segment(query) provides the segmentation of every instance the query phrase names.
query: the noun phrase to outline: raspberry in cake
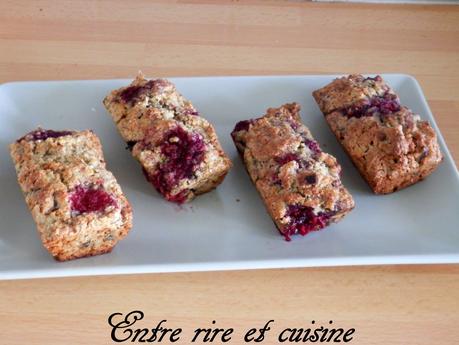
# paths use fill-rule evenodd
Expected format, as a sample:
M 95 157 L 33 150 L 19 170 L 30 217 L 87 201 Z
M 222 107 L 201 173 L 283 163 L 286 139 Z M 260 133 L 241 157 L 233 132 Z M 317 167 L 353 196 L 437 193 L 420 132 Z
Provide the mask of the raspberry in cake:
M 328 85 L 312 93 L 324 115 L 327 122 L 333 132 L 373 191 L 378 194 L 387 194 L 411 185 L 423 179 L 434 171 L 443 159 L 435 132 L 428 122 L 421 120 L 420 116 L 400 104 L 399 98 L 380 76 L 371 78 L 360 75 L 352 75 L 336 79 Z
M 242 121 L 238 123 L 232 133 L 233 140 L 244 162 L 246 168 L 265 205 L 281 234 L 288 240 L 295 234 L 305 235 L 310 232 L 321 229 L 333 222 L 337 222 L 354 208 L 353 198 L 341 182 L 340 175 L 341 168 L 334 157 L 322 151 L 319 144 L 312 136 L 308 128 L 301 122 L 299 104 L 293 103 L 284 105 L 278 108 L 270 108 L 265 115 L 257 119 Z
M 120 239 L 125 237 L 132 226 L 132 213 L 130 205 L 113 175 L 106 168 L 100 141 L 92 131 L 62 131 L 44 130 L 40 128 L 27 134 L 9 146 L 18 176 L 18 180 L 28 206 L 36 223 L 43 245 L 55 259 L 61 261 L 96 255 L 110 252 Z
M 104 103 L 133 156 L 138 160 L 147 179 L 168 201 L 183 203 L 192 200 L 195 196 L 209 191 L 217 187 L 222 181 L 231 167 L 231 162 L 222 149 L 213 126 L 205 119 L 201 117 L 193 105 L 180 94 L 172 83 L 164 79 L 147 80 L 140 74 L 130 85 L 113 91 L 104 99 Z
M 379 75 L 373 78 L 360 75 L 350 75 L 350 76 L 335 79 L 332 83 L 318 90 L 314 91 L 313 95 L 321 110 L 325 115 L 338 109 L 350 109 L 354 108 L 359 109 L 367 107 L 373 102 L 377 102 L 378 99 L 392 99 L 396 102 L 400 101 L 393 90 L 388 86 Z

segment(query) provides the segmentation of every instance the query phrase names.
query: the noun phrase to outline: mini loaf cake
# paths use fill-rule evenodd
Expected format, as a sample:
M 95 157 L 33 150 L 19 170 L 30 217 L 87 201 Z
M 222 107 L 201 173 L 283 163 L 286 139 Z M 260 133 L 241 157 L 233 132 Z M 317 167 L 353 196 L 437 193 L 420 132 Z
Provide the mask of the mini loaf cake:
M 37 225 L 40 236 L 44 246 L 54 258 L 61 261 L 106 253 L 111 251 L 118 241 L 126 236 L 132 226 L 132 213 L 130 205 L 113 175 L 106 168 L 100 141 L 92 131 L 58 131 L 38 129 L 29 133 L 9 146 L 16 169 L 19 183 L 25 196 L 26 202 Z
M 361 75 L 352 75 L 336 79 L 328 85 L 313 92 L 313 96 L 324 114 L 327 122 L 335 135 L 349 155 L 358 169 L 375 193 L 380 194 L 391 193 L 420 181 L 434 171 L 443 159 L 434 129 L 426 121 L 422 121 L 419 115 L 415 114 L 409 109 L 400 105 L 399 98 L 380 76 L 372 78 L 366 78 Z
M 126 142 L 133 155 L 140 163 L 147 179 L 167 200 L 179 203 L 183 203 L 191 200 L 197 195 L 207 192 L 217 187 L 223 180 L 231 166 L 231 162 L 222 149 L 213 126 L 205 119 L 201 117 L 193 105 L 180 94 L 172 83 L 164 79 L 147 80 L 140 74 L 129 86 L 112 91 L 104 100 L 104 104 L 114 120 L 121 135 Z
M 239 122 L 235 127 L 232 133 L 233 140 L 245 164 L 247 171 L 260 194 L 270 215 L 281 233 L 288 241 L 292 235 L 297 234 L 305 235 L 311 231 L 319 230 L 333 222 L 337 222 L 354 208 L 354 202 L 350 194 L 342 184 L 340 178 L 341 168 L 334 157 L 321 151 L 319 144 L 315 141 L 307 127 L 301 123 L 301 119 L 299 114 L 300 108 L 297 103 L 283 105 L 279 108 L 271 108 L 267 110 L 267 114 L 260 118 Z

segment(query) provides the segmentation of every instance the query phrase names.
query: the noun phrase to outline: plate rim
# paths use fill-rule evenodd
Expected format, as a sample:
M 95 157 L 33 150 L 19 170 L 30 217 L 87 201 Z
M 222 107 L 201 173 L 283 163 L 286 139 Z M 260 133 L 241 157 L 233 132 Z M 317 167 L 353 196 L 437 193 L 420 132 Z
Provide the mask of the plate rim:
M 154 264 L 116 264 L 112 266 L 82 267 L 61 267 L 42 269 L 0 271 L 0 280 L 51 278 L 102 275 L 140 274 L 217 271 L 290 268 L 323 267 L 365 266 L 372 265 L 433 264 L 446 264 L 459 263 L 459 253 L 441 253 L 439 254 L 418 254 L 398 255 L 393 254 L 374 256 L 295 258 L 244 260 L 201 262 L 167 263 Z M 421 96 L 422 107 L 427 110 L 429 117 L 429 122 L 435 130 L 445 158 L 443 164 L 447 161 L 453 169 L 455 178 L 459 181 L 459 170 L 445 140 L 418 80 L 413 75 L 402 73 L 380 73 L 383 78 L 392 77 L 408 79 L 416 89 L 416 93 Z M 227 76 L 221 75 L 172 77 L 161 77 L 173 80 L 198 79 L 214 79 L 289 78 L 322 78 L 326 77 L 332 79 L 346 75 L 347 74 L 284 74 L 282 75 L 238 75 Z M 114 79 L 91 79 L 57 80 L 11 81 L 0 84 L 0 93 L 11 87 L 23 84 L 55 84 L 99 83 L 109 82 L 124 83 L 131 82 L 133 78 L 118 78 Z M 362 75 L 374 75 L 374 73 L 366 73 Z

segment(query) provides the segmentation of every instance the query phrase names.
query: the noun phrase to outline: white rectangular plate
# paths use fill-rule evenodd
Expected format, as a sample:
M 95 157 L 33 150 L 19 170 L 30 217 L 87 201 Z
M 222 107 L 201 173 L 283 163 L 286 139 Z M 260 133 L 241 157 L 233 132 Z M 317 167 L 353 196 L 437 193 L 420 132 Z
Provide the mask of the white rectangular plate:
M 164 201 L 145 180 L 139 166 L 129 153 L 101 102 L 108 91 L 128 84 L 130 80 L 31 82 L 8 83 L 0 86 L 0 191 L 0 279 L 109 274 L 263 268 L 414 263 L 459 263 L 459 180 L 457 170 L 416 80 L 410 76 L 393 74 L 383 76 L 400 96 L 402 101 L 434 126 L 438 134 L 445 160 L 438 169 L 424 181 L 404 190 L 385 196 L 374 195 L 351 163 L 332 134 L 311 95 L 312 91 L 330 82 L 336 76 L 209 77 L 199 78 L 171 78 L 177 87 L 215 127 L 224 148 L 234 162 L 233 168 L 223 183 L 217 190 L 197 198 L 190 204 L 180 207 Z M 130 234 L 110 254 L 61 263 L 57 262 L 43 249 L 33 222 L 17 183 L 13 165 L 8 153 L 8 144 L 39 125 L 53 129 L 93 129 L 101 139 L 108 167 L 114 173 L 132 205 L 134 212 L 134 226 Z M 343 167 L 343 182 L 355 198 L 356 208 L 339 223 L 305 237 L 295 236 L 291 242 L 286 242 L 278 232 L 267 213 L 238 156 L 229 135 L 237 121 L 263 115 L 266 109 L 294 100 L 302 105 L 302 118 L 324 150 L 334 155 Z

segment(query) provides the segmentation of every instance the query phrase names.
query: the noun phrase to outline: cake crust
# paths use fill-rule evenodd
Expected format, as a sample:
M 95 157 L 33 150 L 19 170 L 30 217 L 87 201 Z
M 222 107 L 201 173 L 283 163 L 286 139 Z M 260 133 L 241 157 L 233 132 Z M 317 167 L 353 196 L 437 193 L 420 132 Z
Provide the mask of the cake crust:
M 239 122 L 232 133 L 233 140 L 244 162 L 251 179 L 261 196 L 270 215 L 281 233 L 288 241 L 293 234 L 300 234 L 304 235 L 311 231 L 319 230 L 333 222 L 337 222 L 354 208 L 354 202 L 351 195 L 342 184 L 340 178 L 341 168 L 334 157 L 321 151 L 319 144 L 315 141 L 307 127 L 301 123 L 299 112 L 301 107 L 295 103 L 290 103 L 277 108 L 270 108 L 265 115 L 257 119 Z
M 313 92 L 313 96 L 323 114 L 327 114 L 339 109 L 365 104 L 373 97 L 382 97 L 385 95 L 390 95 L 398 99 L 394 91 L 386 84 L 382 78 L 378 76 L 374 78 L 365 78 L 364 76 L 357 74 L 353 74 L 346 77 L 336 78 L 333 82 Z
M 356 79 L 355 75 L 337 79 L 330 84 L 312 94 L 323 111 L 328 124 L 338 140 L 346 151 L 361 174 L 375 193 L 382 194 L 391 193 L 411 185 L 423 179 L 434 171 L 443 159 L 435 132 L 428 122 L 421 120 L 420 116 L 400 104 L 398 98 L 380 76 L 373 78 L 366 78 L 359 76 L 360 83 L 357 87 L 352 80 Z M 346 83 L 357 90 L 353 93 L 371 94 L 366 79 L 370 79 L 370 84 L 376 80 L 378 85 L 378 89 L 387 91 L 368 97 L 364 103 L 359 99 L 352 101 L 348 98 L 339 99 L 341 84 Z M 334 100 L 331 107 L 330 99 Z M 333 108 L 331 112 L 325 111 Z
M 128 145 L 133 155 L 140 163 L 146 177 L 153 185 L 167 200 L 181 203 L 190 201 L 197 195 L 207 192 L 217 187 L 223 180 L 232 165 L 230 160 L 224 152 L 218 140 L 215 129 L 207 120 L 201 117 L 193 105 L 180 94 L 172 83 L 164 79 L 147 80 L 140 74 L 130 85 L 113 91 L 104 99 L 103 103 L 115 122 L 121 135 Z
M 55 259 L 62 261 L 110 252 L 119 240 L 125 237 L 132 226 L 132 212 L 131 207 L 112 173 L 107 170 L 100 141 L 92 131 L 54 131 L 37 129 L 10 145 L 10 153 L 15 165 L 19 184 L 24 194 L 26 202 L 36 223 L 43 245 Z

